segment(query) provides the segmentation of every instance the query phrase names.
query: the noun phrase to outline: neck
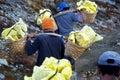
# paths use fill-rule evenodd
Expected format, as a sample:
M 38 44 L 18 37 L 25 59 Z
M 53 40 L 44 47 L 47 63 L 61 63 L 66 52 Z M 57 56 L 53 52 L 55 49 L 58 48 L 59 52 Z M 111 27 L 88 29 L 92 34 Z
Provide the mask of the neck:
M 103 76 L 101 74 L 100 79 L 101 80 L 117 80 L 115 76 L 114 75 L 110 75 L 106 74 Z

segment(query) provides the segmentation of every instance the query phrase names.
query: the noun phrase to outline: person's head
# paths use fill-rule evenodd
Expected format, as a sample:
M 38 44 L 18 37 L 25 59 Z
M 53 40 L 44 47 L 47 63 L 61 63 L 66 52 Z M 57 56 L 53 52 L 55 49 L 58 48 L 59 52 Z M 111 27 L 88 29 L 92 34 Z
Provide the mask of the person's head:
M 44 31 L 48 31 L 46 30 L 51 31 L 55 31 L 57 28 L 57 26 L 54 19 L 52 18 L 45 18 L 44 20 L 43 18 L 42 25 L 42 30 Z
M 98 72 L 103 76 L 107 74 L 108 75 L 113 75 L 117 77 L 118 77 L 118 76 L 120 69 L 120 57 L 119 53 L 118 53 L 114 51 L 108 51 L 104 52 L 99 58 L 98 63 Z
M 66 10 L 69 10 L 70 6 L 65 2 L 61 2 L 59 6 L 59 12 Z

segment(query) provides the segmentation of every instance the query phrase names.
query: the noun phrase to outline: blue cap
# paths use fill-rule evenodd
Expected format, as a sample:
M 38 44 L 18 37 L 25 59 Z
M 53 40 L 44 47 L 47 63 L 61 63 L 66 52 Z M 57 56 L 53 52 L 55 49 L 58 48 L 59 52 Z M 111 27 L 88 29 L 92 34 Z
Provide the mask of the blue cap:
M 61 11 L 65 8 L 70 8 L 68 4 L 66 2 L 62 2 L 59 6 L 59 11 Z
M 118 52 L 112 51 L 107 51 L 105 52 L 99 57 L 98 64 L 101 65 L 116 66 L 120 66 L 120 54 L 116 53 Z

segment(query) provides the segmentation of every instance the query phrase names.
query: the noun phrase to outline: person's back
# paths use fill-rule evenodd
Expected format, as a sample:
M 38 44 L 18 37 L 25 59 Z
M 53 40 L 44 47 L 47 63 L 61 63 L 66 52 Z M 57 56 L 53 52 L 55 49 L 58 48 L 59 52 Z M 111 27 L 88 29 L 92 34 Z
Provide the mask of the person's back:
M 64 36 L 69 36 L 69 34 L 67 34 L 74 30 L 73 28 L 75 27 L 75 26 L 73 22 L 77 22 L 78 21 L 77 16 L 74 16 L 76 15 L 72 12 L 68 12 L 66 13 L 65 13 L 61 15 L 56 17 L 55 19 L 57 24 L 59 28 L 59 34 L 63 35 Z
M 80 21 L 73 11 L 71 11 L 69 10 L 69 6 L 64 2 L 62 2 L 59 7 L 59 11 L 61 11 L 57 14 L 58 15 L 54 17 L 57 24 L 59 30 L 59 34 L 64 35 L 62 36 L 67 36 L 68 37 L 70 32 L 74 30 L 73 28 L 75 27 L 74 21 L 75 22 L 80 22 Z
M 100 80 L 118 80 L 119 75 L 120 71 L 120 56 L 117 52 L 111 51 L 107 51 L 105 52 L 99 57 L 98 64 L 98 72 Z
M 46 57 L 52 57 L 50 56 L 57 58 L 57 59 L 61 59 L 64 58 L 64 51 L 65 47 L 64 46 L 64 42 L 62 36 L 55 33 L 54 32 L 52 28 L 50 26 L 54 27 L 53 26 L 55 25 L 51 24 L 52 22 L 52 20 L 46 19 L 45 21 L 44 19 L 42 25 L 44 28 L 43 27 L 44 33 L 39 34 L 32 43 L 31 40 L 28 40 L 26 43 L 26 50 L 28 55 L 32 55 L 33 54 L 38 50 L 38 52 L 37 65 L 40 66 L 45 58 Z

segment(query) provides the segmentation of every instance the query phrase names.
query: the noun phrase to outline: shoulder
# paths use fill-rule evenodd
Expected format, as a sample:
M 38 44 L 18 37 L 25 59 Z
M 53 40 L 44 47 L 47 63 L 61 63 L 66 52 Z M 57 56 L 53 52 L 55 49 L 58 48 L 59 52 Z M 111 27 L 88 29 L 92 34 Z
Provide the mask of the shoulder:
M 67 10 L 69 11 L 64 11 L 60 12 L 55 15 L 54 14 L 54 18 L 60 16 L 67 15 L 65 14 L 71 15 L 69 14 L 73 14 L 75 13 L 71 10 Z
M 35 38 L 38 39 L 44 39 L 42 38 L 48 36 L 44 34 L 40 34 Z

